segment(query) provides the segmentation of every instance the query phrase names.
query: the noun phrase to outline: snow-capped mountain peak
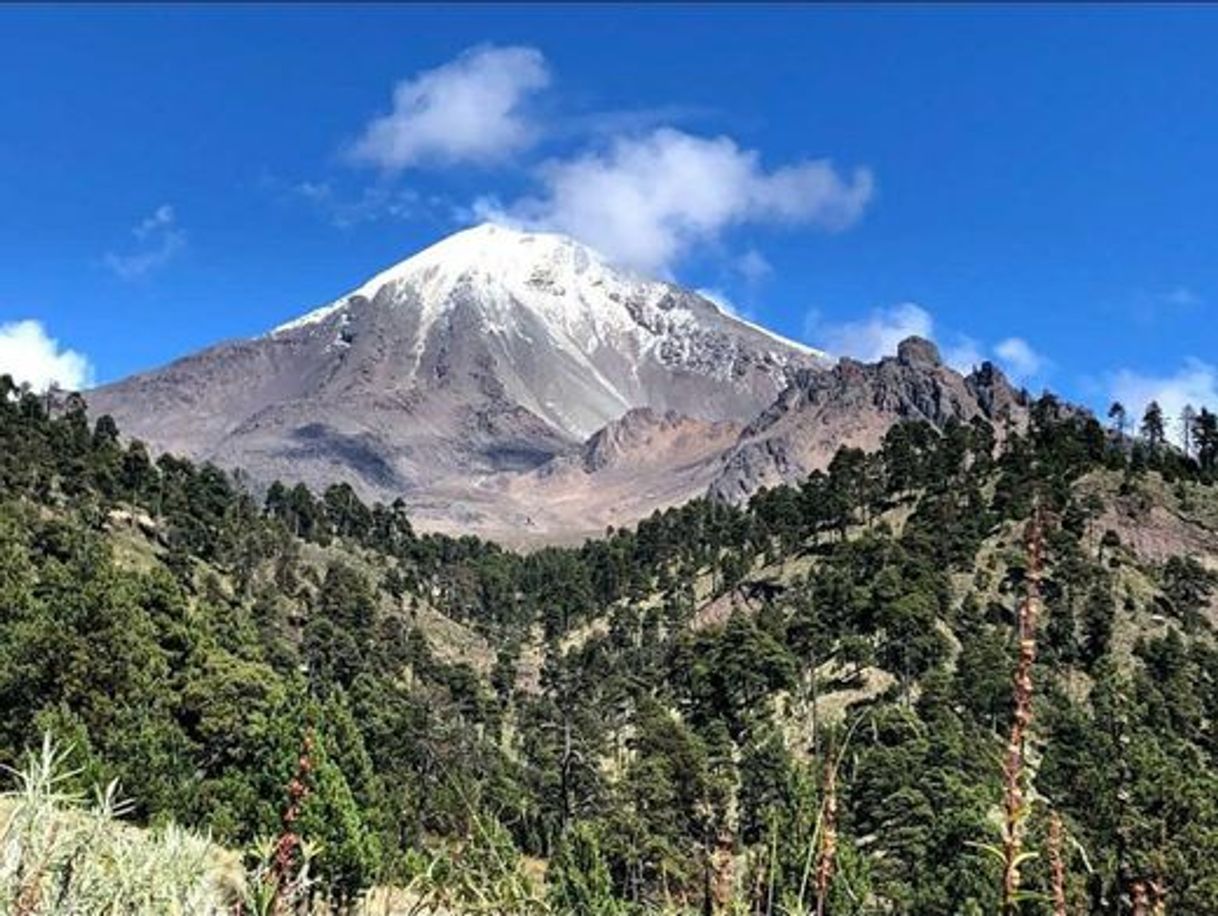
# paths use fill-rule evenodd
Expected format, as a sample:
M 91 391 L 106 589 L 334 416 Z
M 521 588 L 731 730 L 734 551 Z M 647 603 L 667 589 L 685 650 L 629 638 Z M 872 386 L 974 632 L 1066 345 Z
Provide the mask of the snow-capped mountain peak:
M 394 371 L 395 385 L 451 386 L 456 378 L 493 380 L 493 389 L 564 435 L 582 439 L 629 410 L 640 407 L 670 408 L 711 420 L 737 417 L 785 387 L 798 367 L 827 363 L 823 354 L 736 317 L 699 294 L 619 268 L 587 246 L 560 234 L 522 231 L 497 224 L 484 224 L 455 233 L 380 273 L 340 299 L 275 329 L 269 336 L 279 340 L 306 338 L 332 352 L 345 351 L 357 340 L 376 341 Z
M 674 294 L 689 295 L 668 283 L 650 279 L 614 265 L 593 249 L 567 236 L 555 233 L 523 231 L 489 222 L 457 232 L 381 272 L 339 299 L 273 329 L 272 336 L 323 322 L 359 299 L 418 303 L 421 335 L 425 335 L 433 322 L 457 301 L 478 301 L 488 331 L 504 333 L 512 329 L 516 310 L 522 307 L 540 318 L 558 340 L 572 336 L 575 347 L 591 345 L 608 335 L 633 333 L 661 323 L 669 328 L 698 321 L 689 308 L 673 308 Z M 784 349 L 793 349 L 815 358 L 825 354 L 726 313 L 717 303 L 699 296 L 700 312 L 712 311 L 719 317 L 770 337 Z M 665 322 L 657 322 L 656 307 L 669 299 Z
M 273 335 L 323 321 L 356 299 L 374 300 L 380 292 L 412 287 L 426 311 L 440 309 L 458 287 L 464 287 L 485 305 L 501 304 L 505 294 L 524 304 L 536 304 L 553 318 L 584 310 L 589 303 L 583 293 L 593 289 L 605 294 L 659 299 L 667 289 L 667 284 L 648 280 L 609 266 L 601 255 L 570 237 L 554 233 L 526 232 L 502 225 L 486 223 L 453 234 L 368 279 L 364 284 L 329 304 L 274 329 Z
M 91 403 L 152 446 L 242 468 L 257 482 L 304 480 L 319 489 L 341 479 L 380 499 L 406 498 L 413 509 L 452 521 L 513 505 L 517 476 L 531 474 L 558 458 L 581 454 L 587 440 L 599 430 L 643 409 L 655 422 L 628 424 L 632 446 L 619 454 L 623 486 L 631 479 L 631 463 L 656 453 L 698 465 L 691 481 L 709 482 L 708 447 L 723 448 L 729 436 L 769 406 L 803 371 L 826 364 L 818 354 L 732 316 L 696 292 L 620 269 L 592 250 L 564 236 L 484 224 L 450 236 L 373 277 L 328 305 L 253 340 L 222 344 L 90 394 Z M 558 476 L 575 489 L 593 485 L 581 472 Z M 637 493 L 642 504 L 655 505 L 655 493 Z M 702 430 L 713 436 L 710 446 L 698 439 Z M 689 420 L 659 422 L 669 415 Z

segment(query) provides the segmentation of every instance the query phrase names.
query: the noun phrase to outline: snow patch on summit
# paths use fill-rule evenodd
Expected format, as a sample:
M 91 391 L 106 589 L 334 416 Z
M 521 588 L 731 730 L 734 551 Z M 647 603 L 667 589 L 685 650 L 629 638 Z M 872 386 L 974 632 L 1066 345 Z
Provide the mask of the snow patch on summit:
M 600 309 L 598 299 L 658 301 L 668 290 L 667 284 L 637 278 L 612 268 L 595 252 L 565 236 L 545 233 L 527 233 L 492 224 L 484 224 L 450 236 L 378 274 L 354 290 L 335 301 L 275 328 L 272 336 L 322 322 L 358 298 L 373 300 L 388 287 L 391 293 L 408 286 L 415 290 L 422 305 L 424 328 L 442 312 L 452 293 L 462 287 L 485 308 L 487 319 L 495 329 L 507 329 L 513 303 L 527 306 L 550 325 L 567 328 L 590 319 L 599 330 L 626 329 L 632 323 L 626 309 Z
M 321 323 L 359 299 L 371 301 L 381 296 L 392 305 L 407 300 L 402 294 L 408 288 L 414 291 L 421 309 L 419 337 L 425 337 L 432 324 L 454 304 L 458 290 L 480 304 L 485 332 L 492 334 L 529 336 L 520 326 L 520 307 L 537 316 L 555 344 L 583 361 L 597 346 L 616 346 L 629 339 L 637 353 L 654 348 L 663 338 L 699 326 L 699 316 L 679 305 L 659 306 L 679 288 L 610 265 L 601 254 L 561 234 L 529 232 L 489 223 L 458 232 L 378 274 L 341 298 L 273 329 L 269 334 L 276 336 Z M 828 359 L 824 353 L 735 316 L 704 297 L 697 297 L 724 322 L 749 328 L 774 340 L 783 349 L 793 349 L 815 358 Z

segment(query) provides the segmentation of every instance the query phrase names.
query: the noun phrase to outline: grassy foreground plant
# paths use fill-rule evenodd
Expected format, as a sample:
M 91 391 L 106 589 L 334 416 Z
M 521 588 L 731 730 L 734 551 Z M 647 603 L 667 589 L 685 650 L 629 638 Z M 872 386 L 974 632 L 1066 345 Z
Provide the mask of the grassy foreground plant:
M 48 737 L 20 771 L 10 770 L 17 788 L 0 795 L 0 912 L 23 916 L 67 916 L 71 914 L 155 914 L 201 916 L 230 912 L 244 891 L 241 865 L 205 838 L 172 825 L 160 830 L 139 830 L 118 820 L 127 808 L 118 800 L 117 783 L 111 783 L 89 807 L 82 796 L 65 788 L 76 774 L 65 768 L 67 749 L 57 749 Z
M 1024 825 L 1029 813 L 1025 793 L 1025 743 L 1032 716 L 1033 668 L 1036 656 L 1036 631 L 1040 597 L 1040 584 L 1043 537 L 1039 507 L 1036 507 L 1027 534 L 1028 564 L 1025 595 L 1018 612 L 1018 662 L 1014 676 L 1014 707 L 1006 757 L 1003 768 L 1004 788 L 1002 843 L 1003 874 L 1002 893 L 1002 913 L 1014 913 L 1022 896 L 1020 866 L 1035 854 L 1023 851 Z

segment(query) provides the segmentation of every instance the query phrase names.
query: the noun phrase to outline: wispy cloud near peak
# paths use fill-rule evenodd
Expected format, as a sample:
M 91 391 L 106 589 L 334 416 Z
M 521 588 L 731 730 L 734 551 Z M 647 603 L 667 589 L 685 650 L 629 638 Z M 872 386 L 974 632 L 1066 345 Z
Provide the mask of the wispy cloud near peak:
M 531 145 L 540 133 L 525 111 L 529 98 L 550 84 L 549 69 L 541 52 L 533 48 L 481 46 L 468 50 L 455 60 L 399 83 L 394 90 L 392 111 L 370 122 L 348 152 L 354 161 L 374 165 L 388 172 L 422 165 L 485 164 L 506 158 Z
M 593 150 L 543 163 L 537 171 L 542 193 L 505 204 L 486 197 L 474 206 L 479 216 L 533 228 L 565 232 L 597 248 L 613 260 L 644 271 L 666 274 L 692 246 L 713 242 L 730 226 L 762 223 L 810 226 L 831 232 L 847 228 L 860 218 L 875 189 L 871 171 L 861 167 L 846 175 L 827 160 L 808 160 L 766 171 L 756 150 L 741 149 L 730 137 L 700 137 L 671 128 L 661 128 L 641 137 L 619 137 L 603 150 Z
M 121 279 L 134 280 L 143 277 L 170 261 L 186 245 L 186 235 L 177 223 L 175 211 L 170 204 L 162 204 L 151 214 L 142 220 L 131 230 L 137 244 L 133 249 L 122 253 L 107 252 L 102 262 Z

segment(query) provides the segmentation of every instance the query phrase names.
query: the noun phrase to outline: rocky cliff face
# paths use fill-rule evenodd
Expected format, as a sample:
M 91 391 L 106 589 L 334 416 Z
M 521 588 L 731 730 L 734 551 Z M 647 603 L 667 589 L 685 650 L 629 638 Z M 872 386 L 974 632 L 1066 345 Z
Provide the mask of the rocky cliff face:
M 791 385 L 743 431 L 736 445 L 723 457 L 721 470 L 708 489 L 712 497 L 740 502 L 760 488 L 798 480 L 816 469 L 825 469 L 839 447 L 850 446 L 870 450 L 878 447 L 889 427 L 901 420 L 926 420 L 939 429 L 951 418 L 967 422 L 978 416 L 1000 427 L 1008 419 L 1016 425 L 1025 421 L 1027 408 L 1022 395 L 1011 386 L 998 368 L 988 362 L 966 377 L 944 365 L 933 342 L 914 337 L 901 342 L 897 355 L 871 365 L 844 358 L 829 371 L 800 371 Z

